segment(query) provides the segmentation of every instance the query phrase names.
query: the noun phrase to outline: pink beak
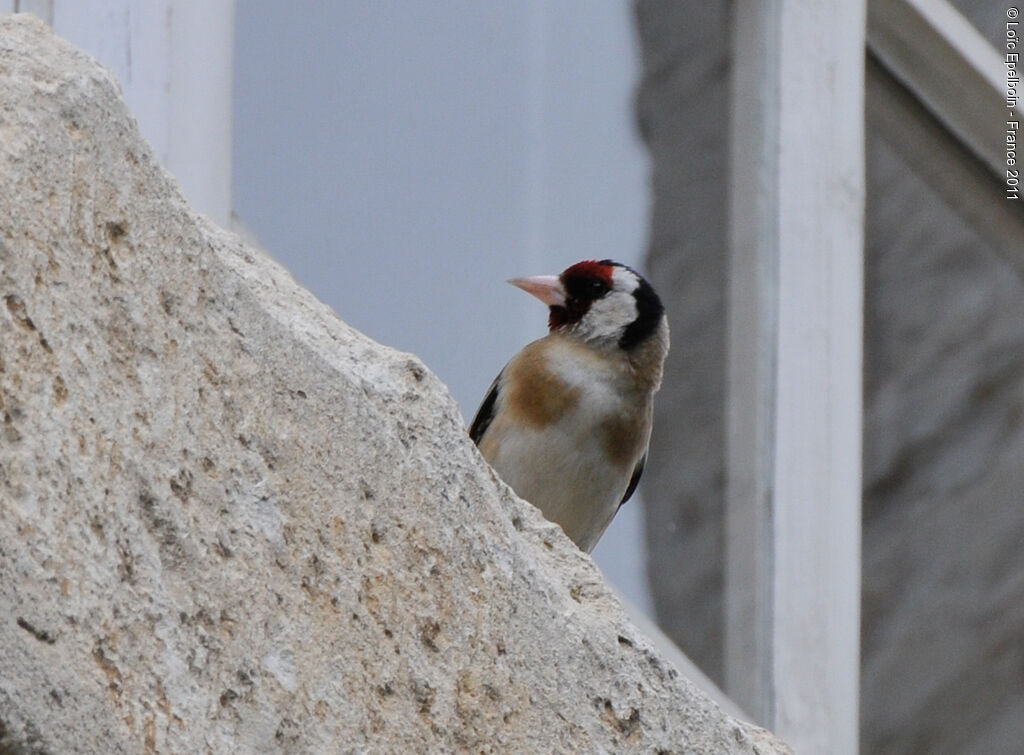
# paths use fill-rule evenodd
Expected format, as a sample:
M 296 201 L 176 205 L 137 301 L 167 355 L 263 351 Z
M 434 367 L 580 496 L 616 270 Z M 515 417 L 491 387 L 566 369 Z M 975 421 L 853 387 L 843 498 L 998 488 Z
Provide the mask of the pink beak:
M 548 306 L 564 306 L 566 297 L 564 289 L 558 276 L 546 275 L 511 279 L 507 282 L 535 296 Z

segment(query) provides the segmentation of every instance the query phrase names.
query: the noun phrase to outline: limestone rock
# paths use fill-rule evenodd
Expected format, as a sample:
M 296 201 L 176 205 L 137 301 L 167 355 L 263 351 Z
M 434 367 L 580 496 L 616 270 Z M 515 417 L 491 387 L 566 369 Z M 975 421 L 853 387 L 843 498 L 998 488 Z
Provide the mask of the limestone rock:
M 345 325 L 260 252 L 194 214 L 143 143 L 108 73 L 35 21 L 17 16 L 0 19 L 0 537 L 0 752 L 341 752 L 345 751 L 786 752 L 784 744 L 724 713 L 661 658 L 627 620 L 588 557 L 495 478 L 467 437 L 458 411 L 443 386 L 416 358 L 379 346 Z

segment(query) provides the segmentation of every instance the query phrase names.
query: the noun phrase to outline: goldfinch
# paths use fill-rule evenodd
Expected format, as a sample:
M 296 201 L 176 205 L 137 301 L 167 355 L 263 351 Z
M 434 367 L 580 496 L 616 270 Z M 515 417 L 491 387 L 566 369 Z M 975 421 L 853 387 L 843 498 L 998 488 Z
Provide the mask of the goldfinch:
M 652 402 L 662 380 L 663 365 L 669 346 L 669 330 L 662 303 L 650 284 L 633 269 L 611 260 L 578 262 L 557 276 L 535 276 L 507 281 L 540 299 L 549 308 L 548 335 L 527 345 L 499 372 L 468 431 L 484 457 L 518 495 L 537 506 L 548 519 L 560 525 L 577 546 L 589 554 L 621 505 L 632 496 L 643 470 L 652 426 Z

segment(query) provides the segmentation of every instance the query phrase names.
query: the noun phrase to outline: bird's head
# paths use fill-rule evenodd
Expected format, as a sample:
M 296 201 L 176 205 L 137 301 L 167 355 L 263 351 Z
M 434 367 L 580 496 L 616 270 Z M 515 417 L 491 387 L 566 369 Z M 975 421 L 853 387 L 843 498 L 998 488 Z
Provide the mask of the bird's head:
M 534 295 L 549 307 L 549 330 L 559 332 L 596 346 L 616 344 L 624 350 L 629 351 L 648 340 L 662 325 L 664 309 L 660 299 L 646 280 L 628 266 L 609 260 L 595 261 L 587 260 L 574 264 L 557 276 L 538 276 L 511 279 L 510 283 Z

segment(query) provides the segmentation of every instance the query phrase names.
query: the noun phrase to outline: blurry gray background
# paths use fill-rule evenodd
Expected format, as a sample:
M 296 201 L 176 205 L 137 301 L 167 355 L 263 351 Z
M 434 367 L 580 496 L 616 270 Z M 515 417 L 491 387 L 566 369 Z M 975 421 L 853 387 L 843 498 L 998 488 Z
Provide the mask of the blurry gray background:
M 558 2 L 281 2 L 248 0 L 236 6 L 233 189 L 234 210 L 263 246 L 345 321 L 384 344 L 415 353 L 449 386 L 468 424 L 494 376 L 517 350 L 546 331 L 545 307 L 503 281 L 516 275 L 556 273 L 582 258 L 611 258 L 637 266 L 648 239 L 649 191 L 645 153 L 636 134 L 633 98 L 640 70 L 631 8 L 618 0 Z M 650 613 L 639 498 L 621 511 L 593 555 L 600 567 L 629 600 Z

